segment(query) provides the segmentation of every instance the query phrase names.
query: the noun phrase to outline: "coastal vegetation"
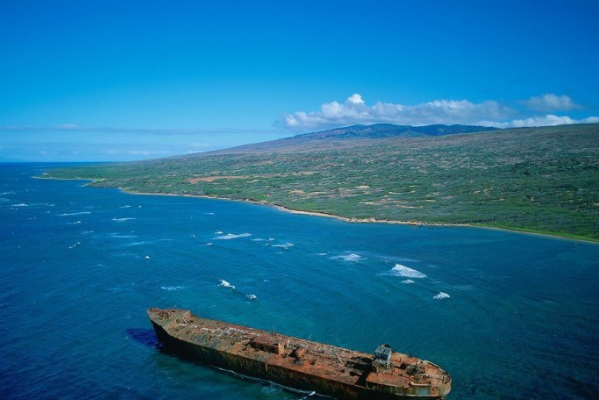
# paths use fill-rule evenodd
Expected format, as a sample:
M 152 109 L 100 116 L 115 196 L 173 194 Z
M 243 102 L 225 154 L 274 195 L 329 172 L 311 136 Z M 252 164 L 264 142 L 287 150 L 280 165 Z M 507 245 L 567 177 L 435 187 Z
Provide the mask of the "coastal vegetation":
M 378 134 L 376 129 L 364 127 L 316 133 L 220 151 L 138 162 L 80 166 L 51 171 L 50 177 L 92 179 L 95 187 L 117 187 L 129 192 L 202 196 L 253 201 L 303 211 L 322 213 L 359 221 L 392 221 L 419 224 L 464 224 L 534 232 L 588 240 L 599 241 L 599 124 L 483 131 L 479 133 L 456 133 L 437 135 L 407 133 L 398 135 Z

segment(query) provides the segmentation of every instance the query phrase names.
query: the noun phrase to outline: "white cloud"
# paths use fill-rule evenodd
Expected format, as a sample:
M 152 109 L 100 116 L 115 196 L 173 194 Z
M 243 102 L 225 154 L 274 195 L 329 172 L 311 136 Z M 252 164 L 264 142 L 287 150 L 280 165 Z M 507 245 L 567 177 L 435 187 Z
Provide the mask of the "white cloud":
M 364 100 L 363 100 L 361 95 L 356 93 L 357 94 L 354 94 L 347 99 L 348 102 L 355 104 L 364 104 Z
M 522 102 L 524 104 L 532 110 L 543 112 L 547 112 L 566 111 L 581 108 L 580 106 L 573 102 L 569 96 L 563 95 L 559 96 L 551 93 L 547 93 L 540 96 L 535 96 Z
M 64 124 L 60 124 L 55 126 L 54 128 L 60 130 L 79 130 L 83 129 L 83 127 L 79 125 L 75 124 L 66 123 Z
M 489 121 L 503 119 L 512 113 L 510 109 L 494 101 L 487 101 L 480 103 L 473 103 L 466 100 L 437 100 L 415 105 L 407 105 L 378 102 L 371 106 L 367 105 L 360 94 L 352 94 L 343 104 L 336 101 L 322 104 L 319 111 L 311 112 L 300 111 L 284 115 L 282 123 L 285 127 L 296 130 L 322 129 L 339 126 L 355 124 L 367 124 L 385 122 L 403 125 L 453 124 L 482 124 Z
M 569 124 L 592 123 L 599 123 L 599 117 L 589 117 L 584 119 L 578 120 L 573 119 L 567 116 L 558 116 L 551 114 L 543 116 L 532 117 L 524 119 L 513 120 L 509 125 L 511 127 L 527 127 L 546 126 L 565 125 Z
M 321 105 L 320 110 L 311 112 L 300 111 L 290 114 L 285 114 L 279 124 L 294 131 L 311 131 L 358 124 L 391 123 L 401 125 L 409 125 L 418 126 L 434 124 L 462 124 L 488 126 L 501 128 L 556 125 L 582 123 L 599 123 L 599 117 L 590 117 L 578 120 L 565 116 L 559 116 L 549 112 L 544 115 L 525 115 L 520 111 L 505 104 L 492 100 L 475 103 L 465 100 L 448 100 L 442 99 L 414 105 L 408 105 L 378 102 L 371 106 L 366 104 L 361 95 L 356 93 L 349 97 L 342 103 L 335 101 Z M 553 94 L 547 94 L 537 97 L 533 97 L 524 103 L 531 108 L 558 109 L 573 109 L 580 108 L 567 96 L 557 96 Z
M 550 126 L 568 124 L 573 124 L 574 120 L 567 116 L 558 116 L 549 114 L 551 115 L 532 117 L 524 119 L 520 119 L 512 121 L 511 124 L 514 127 L 525 127 L 546 126 Z
M 578 123 L 583 123 L 588 124 L 599 123 L 599 117 L 591 116 L 593 117 L 588 117 L 578 121 Z

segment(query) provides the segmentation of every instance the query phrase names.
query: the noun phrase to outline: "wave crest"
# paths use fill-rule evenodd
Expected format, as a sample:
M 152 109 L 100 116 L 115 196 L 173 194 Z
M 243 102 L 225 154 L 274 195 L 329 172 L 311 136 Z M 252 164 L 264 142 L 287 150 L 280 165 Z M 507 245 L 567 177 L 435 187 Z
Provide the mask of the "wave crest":
M 332 259 L 340 259 L 344 261 L 351 262 L 358 262 L 362 260 L 364 258 L 363 257 L 357 254 L 353 253 L 350 254 L 332 257 Z
M 395 264 L 395 265 L 389 272 L 391 275 L 409 278 L 422 279 L 427 277 L 427 275 L 421 272 L 403 265 L 399 264 Z
M 181 290 L 185 288 L 185 286 L 161 286 L 161 288 L 162 290 L 171 291 Z
M 219 240 L 230 240 L 240 238 L 249 237 L 253 235 L 249 233 L 235 234 L 228 233 L 228 234 L 220 236 L 218 236 L 214 239 Z
M 220 283 L 218 286 L 221 286 L 227 288 L 235 289 L 235 286 L 230 284 L 230 283 L 225 280 L 222 280 L 221 278 Z
M 82 211 L 84 212 L 67 213 L 60 214 L 59 216 L 63 217 L 67 216 L 71 216 L 84 215 L 91 214 L 91 212 L 87 211 Z

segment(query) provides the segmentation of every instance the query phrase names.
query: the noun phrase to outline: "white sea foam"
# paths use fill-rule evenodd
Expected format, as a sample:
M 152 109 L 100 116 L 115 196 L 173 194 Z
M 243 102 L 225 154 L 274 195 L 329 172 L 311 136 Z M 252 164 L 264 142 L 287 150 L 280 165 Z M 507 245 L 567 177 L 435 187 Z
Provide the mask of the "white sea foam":
M 131 217 L 129 218 L 113 218 L 112 221 L 119 222 L 124 222 L 129 220 L 133 220 L 137 218 L 133 218 Z
M 224 234 L 223 233 L 223 231 L 219 231 L 221 230 L 217 231 L 216 230 L 215 234 L 220 235 Z
M 225 280 L 222 280 L 221 278 L 220 283 L 218 286 L 221 286 L 227 288 L 235 289 L 235 286 L 230 284 L 230 283 Z
M 122 247 L 128 247 L 143 246 L 155 243 L 155 241 L 138 241 L 134 242 L 131 242 L 123 244 Z
M 325 256 L 329 254 L 325 252 L 320 252 L 322 253 L 317 253 L 318 256 Z
M 185 288 L 185 286 L 161 286 L 161 288 L 162 290 L 171 291 L 181 290 Z
M 129 205 L 126 205 L 118 208 L 122 209 L 131 208 L 131 206 Z
M 450 298 L 450 295 L 446 293 L 442 292 L 440 292 L 432 298 L 437 299 L 443 299 Z
M 403 281 L 400 283 L 407 284 L 413 284 L 416 282 L 410 279 L 408 279 Z
M 12 207 L 28 207 L 28 204 L 22 203 L 18 204 L 13 204 Z
M 216 215 L 212 212 L 207 212 L 203 214 L 206 215 L 212 215 L 210 216 Z
M 247 297 L 246 298 L 251 301 L 252 300 L 257 300 L 257 296 L 254 294 L 249 294 L 245 296 Z
M 69 216 L 73 216 L 82 215 L 91 214 L 91 212 L 87 211 L 82 211 L 84 212 L 69 213 L 65 213 L 58 215 L 62 217 Z
M 389 272 L 391 275 L 409 278 L 413 278 L 420 279 L 428 277 L 425 274 L 413 269 L 400 264 L 395 264 L 395 265 Z
M 140 237 L 137 235 L 124 235 L 116 233 L 113 233 L 109 234 L 109 237 L 117 239 L 132 239 Z
M 288 249 L 295 246 L 294 245 L 293 243 L 286 242 L 288 243 L 272 245 L 272 247 L 274 247 L 283 248 L 287 250 Z
M 260 242 L 265 241 L 265 239 L 261 238 L 255 238 L 250 240 L 253 240 L 251 241 Z
M 234 239 L 248 237 L 253 235 L 249 233 L 235 234 L 228 233 L 228 234 L 216 237 L 215 239 L 220 240 L 230 240 Z
M 268 384 L 270 385 L 266 385 L 262 386 L 261 391 L 263 393 L 268 397 L 280 397 L 286 398 L 282 396 L 281 396 L 282 388 L 277 386 L 273 384 Z
M 338 256 L 332 257 L 332 259 L 340 259 L 347 262 L 358 262 L 362 260 L 364 258 L 358 254 L 352 253 L 351 254 Z

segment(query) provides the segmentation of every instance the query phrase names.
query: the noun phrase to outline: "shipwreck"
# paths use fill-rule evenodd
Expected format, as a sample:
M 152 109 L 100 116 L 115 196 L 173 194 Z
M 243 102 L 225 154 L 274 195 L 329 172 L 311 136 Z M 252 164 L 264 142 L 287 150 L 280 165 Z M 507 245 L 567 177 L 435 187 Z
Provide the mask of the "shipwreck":
M 449 393 L 451 388 L 451 376 L 434 363 L 395 351 L 389 345 L 383 344 L 370 354 L 266 331 L 214 320 L 196 317 L 189 310 L 150 308 L 148 313 L 157 337 L 166 349 L 182 357 L 251 377 L 267 380 L 287 387 L 314 392 L 340 399 L 441 399 Z

